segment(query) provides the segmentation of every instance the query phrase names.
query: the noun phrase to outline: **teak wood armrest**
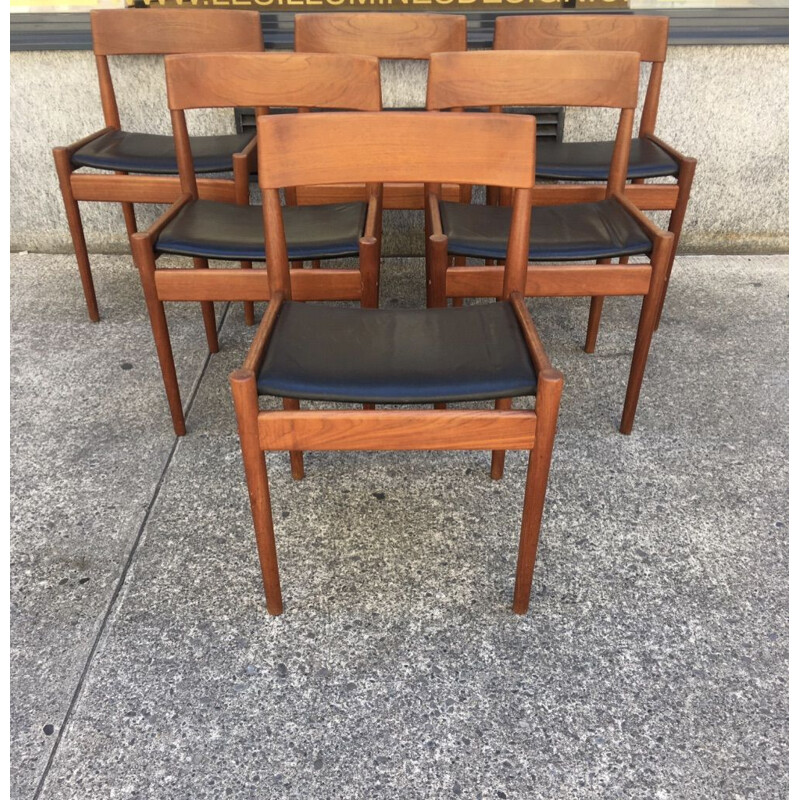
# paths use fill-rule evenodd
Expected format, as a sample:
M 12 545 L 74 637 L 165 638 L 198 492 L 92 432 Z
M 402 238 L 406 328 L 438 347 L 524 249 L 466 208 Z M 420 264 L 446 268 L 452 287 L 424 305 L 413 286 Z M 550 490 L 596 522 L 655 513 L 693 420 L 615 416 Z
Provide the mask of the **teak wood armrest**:
M 682 164 L 685 163 L 696 163 L 696 158 L 685 156 L 677 150 L 652 133 L 645 134 L 645 138 L 650 140 L 662 149 L 675 160 Z
M 182 193 L 173 204 L 169 206 L 162 215 L 158 217 L 150 227 L 144 232 L 136 233 L 131 236 L 131 240 L 137 239 L 146 241 L 148 245 L 152 246 L 160 233 L 173 218 L 179 213 L 182 208 L 195 198 L 189 193 Z
M 548 372 L 557 373 L 554 377 L 562 376 L 560 372 L 554 370 L 542 343 L 537 330 L 530 315 L 521 292 L 514 291 L 510 293 L 509 298 L 523 333 L 524 338 L 537 374 Z
M 640 226 L 653 244 L 660 240 L 667 240 L 673 238 L 673 234 L 660 228 L 636 206 L 632 202 L 628 197 L 617 192 L 612 192 L 609 196 L 619 202 L 623 207 L 635 220 Z
M 381 210 L 382 204 L 380 190 L 376 193 L 370 193 L 368 200 L 368 206 L 363 238 L 379 238 L 381 218 Z
M 252 140 L 239 152 L 233 154 L 234 171 L 237 162 L 244 162 L 249 173 L 254 173 L 257 169 L 257 137 L 254 136 Z
M 441 215 L 438 196 L 432 193 L 428 194 L 428 212 L 430 228 L 429 235 L 442 236 L 444 235 L 442 226 Z
M 234 183 L 234 192 L 237 204 L 242 205 L 249 205 L 250 196 L 249 192 L 250 180 L 250 175 L 257 170 L 257 137 L 255 137 L 238 153 L 233 154 L 232 160 Z
M 253 341 L 248 352 L 243 366 L 244 370 L 256 373 L 263 359 L 264 353 L 279 313 L 284 297 L 283 291 L 276 291 L 271 297 L 267 308 L 257 330 Z
M 81 139 L 76 141 L 69 145 L 54 148 L 54 151 L 66 151 L 70 156 L 90 142 L 117 129 L 111 126 L 108 126 L 104 128 L 86 136 Z

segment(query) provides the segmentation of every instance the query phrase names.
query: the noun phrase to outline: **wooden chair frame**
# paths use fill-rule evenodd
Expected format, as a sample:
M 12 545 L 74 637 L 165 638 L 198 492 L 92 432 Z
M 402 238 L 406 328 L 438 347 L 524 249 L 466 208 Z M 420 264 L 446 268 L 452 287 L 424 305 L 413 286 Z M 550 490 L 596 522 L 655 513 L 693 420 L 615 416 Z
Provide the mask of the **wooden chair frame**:
M 242 368 L 230 375 L 268 611 L 274 615 L 282 613 L 283 606 L 264 452 L 288 449 L 301 456 L 303 450 L 359 450 L 520 449 L 530 451 L 513 608 L 519 614 L 527 611 L 563 379 L 551 366 L 523 300 L 527 260 L 535 130 L 533 120 L 502 115 L 468 114 L 459 117 L 413 113 L 263 117 L 258 120 L 259 179 L 265 199 L 264 213 L 272 294 L 269 306 Z M 505 272 L 498 294 L 512 303 L 538 377 L 535 411 L 510 409 L 510 404 L 501 410 L 259 410 L 255 375 L 262 362 L 283 302 L 294 295 L 284 239 L 278 188 L 304 182 L 313 175 L 329 184 L 348 179 L 370 183 L 376 181 L 421 181 L 435 197 L 444 183 L 492 183 L 516 188 Z M 323 154 L 312 146 L 316 139 L 340 142 L 339 148 Z M 445 140 L 449 146 L 441 150 L 429 144 Z M 280 147 L 282 159 L 273 155 Z
M 89 317 L 94 323 L 100 319 L 86 242 L 78 202 L 121 202 L 128 236 L 137 233 L 134 203 L 174 203 L 181 194 L 181 184 L 178 175 L 132 174 L 119 172 L 89 173 L 72 163 L 73 155 L 90 142 L 112 131 L 121 129 L 118 106 L 108 60 L 108 56 L 149 54 L 162 55 L 179 52 L 239 51 L 261 52 L 264 48 L 259 12 L 219 10 L 155 9 L 140 10 L 110 9 L 90 11 L 94 54 L 97 68 L 105 127 L 65 147 L 54 147 L 53 154 Z M 235 155 L 231 168 L 234 172 L 233 179 L 201 177 L 197 182 L 199 195 L 208 199 L 234 203 L 246 188 L 250 176 L 238 169 Z
M 194 173 L 185 109 L 253 105 L 259 115 L 267 115 L 269 106 L 297 107 L 301 112 L 316 108 L 380 110 L 380 81 L 378 59 L 363 56 L 313 55 L 288 53 L 228 54 L 168 55 L 165 60 L 168 98 L 178 156 L 182 195 L 146 232 L 131 236 L 132 250 L 141 278 L 176 435 L 185 434 L 184 417 L 164 307 L 164 301 L 200 301 L 212 307 L 211 316 L 205 319 L 211 353 L 218 350 L 212 301 L 267 301 L 271 294 L 267 271 L 250 269 L 208 269 L 207 259 L 194 259 L 195 269 L 158 268 L 156 245 L 160 234 L 185 205 L 198 198 L 198 182 Z M 365 230 L 359 241 L 359 269 L 292 269 L 292 282 L 296 296 L 303 300 L 360 300 L 364 307 L 376 307 L 378 303 L 381 232 L 381 186 L 370 184 Z M 248 173 L 256 168 L 257 149 L 255 137 L 241 155 L 242 169 Z
M 620 428 L 625 435 L 631 432 L 653 330 L 657 316 L 672 247 L 673 234 L 661 230 L 638 209 L 624 191 L 633 120 L 638 91 L 639 59 L 636 53 L 500 51 L 436 54 L 431 58 L 428 89 L 428 110 L 462 112 L 465 107 L 486 106 L 497 112 L 506 104 L 567 105 L 621 108 L 609 180 L 601 198 L 615 198 L 636 221 L 653 244 L 648 264 L 613 264 L 606 262 L 594 265 L 529 263 L 521 292 L 526 296 L 642 295 L 643 301 Z M 427 252 L 428 304 L 433 307 L 446 305 L 448 298 L 499 297 L 503 283 L 503 267 L 490 264 L 479 266 L 450 265 L 447 239 L 443 231 L 438 199 L 431 197 L 426 213 L 426 225 L 430 233 Z M 535 187 L 530 197 L 534 203 L 552 195 L 536 193 Z M 505 192 L 500 201 L 507 205 L 509 197 Z
M 673 244 L 656 319 L 656 330 L 659 325 L 687 208 L 696 167 L 696 159 L 685 156 L 656 136 L 655 132 L 669 31 L 669 18 L 633 15 L 529 15 L 499 17 L 495 23 L 494 48 L 498 50 L 561 50 L 635 51 L 639 53 L 641 62 L 650 64 L 650 72 L 637 137 L 651 140 L 677 162 L 679 170 L 674 184 L 648 183 L 642 178 L 634 179 L 624 187 L 624 193 L 638 209 L 651 211 L 664 210 L 671 212 L 667 229 L 673 234 Z M 603 188 L 589 184 L 577 185 L 573 183 L 549 187 L 542 187 L 541 191 L 555 190 L 543 201 L 549 204 L 590 201 L 601 198 Z M 604 296 L 592 296 L 585 351 L 594 353 L 602 310 Z
M 434 52 L 467 51 L 467 22 L 465 16 L 433 13 L 415 13 L 411 14 L 338 12 L 300 14 L 295 16 L 295 52 L 354 54 L 375 56 L 381 60 L 410 60 L 427 61 Z M 384 209 L 424 209 L 424 193 L 422 184 L 384 184 L 383 205 Z M 303 198 L 309 193 L 325 202 L 338 202 L 364 198 L 364 187 L 346 184 L 328 187 L 305 187 L 298 192 L 298 197 Z M 447 199 L 468 201 L 457 186 L 445 184 L 442 188 L 443 196 Z

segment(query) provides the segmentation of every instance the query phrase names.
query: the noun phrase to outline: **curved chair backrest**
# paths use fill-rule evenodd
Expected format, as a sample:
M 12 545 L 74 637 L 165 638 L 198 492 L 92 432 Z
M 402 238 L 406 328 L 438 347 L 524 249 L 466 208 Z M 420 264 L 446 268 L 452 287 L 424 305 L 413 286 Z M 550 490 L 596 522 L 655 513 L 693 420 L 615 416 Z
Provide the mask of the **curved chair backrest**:
M 195 9 L 176 8 L 172 9 L 112 9 L 94 10 L 90 12 L 93 46 L 97 66 L 102 105 L 106 124 L 116 128 L 120 127 L 119 114 L 108 62 L 108 55 L 127 55 L 218 52 L 264 52 L 264 42 L 259 13 L 254 11 Z
M 95 10 L 90 13 L 94 54 L 99 55 L 116 55 L 189 53 L 263 50 L 263 38 L 258 11 L 195 9 L 119 9 Z
M 377 111 L 381 108 L 379 64 L 377 58 L 356 55 L 279 53 L 214 53 L 167 56 L 165 60 L 168 104 L 171 111 L 195 108 L 230 107 L 236 106 L 312 108 Z
M 169 55 L 165 59 L 168 103 L 172 118 L 179 169 L 184 190 L 196 195 L 196 183 L 185 116 L 185 109 L 254 106 L 257 116 L 268 113 L 269 107 L 290 107 L 305 110 L 312 108 L 357 111 L 380 111 L 381 105 L 380 70 L 377 58 L 356 55 L 278 53 L 214 53 L 202 54 Z
M 441 110 L 465 107 L 518 105 L 553 105 L 588 106 L 633 109 L 637 103 L 639 58 L 636 53 L 621 52 L 605 53 L 591 52 L 481 51 L 479 52 L 434 54 L 431 58 L 427 99 L 427 110 Z
M 423 114 L 415 112 L 392 113 L 312 114 L 265 116 L 257 120 L 259 183 L 263 192 L 267 247 L 267 261 L 273 290 L 280 289 L 290 295 L 289 272 L 278 190 L 283 187 L 307 184 L 410 182 L 429 184 L 435 193 L 441 183 L 482 184 L 514 188 L 514 206 L 506 269 L 511 291 L 523 288 L 527 266 L 531 190 L 534 181 L 535 121 L 529 117 L 493 114 Z
M 423 13 L 339 13 L 295 14 L 295 52 L 348 53 L 374 56 L 383 60 L 404 60 L 427 61 L 434 52 L 466 51 L 467 47 L 467 30 L 466 17 L 462 15 Z M 384 200 L 389 208 L 421 208 L 424 203 L 424 188 L 417 184 L 403 187 L 385 186 Z M 415 96 L 422 91 L 426 79 L 424 73 L 417 76 L 404 75 L 403 80 L 405 91 Z M 345 193 L 342 199 L 358 198 L 364 192 L 361 186 L 351 184 L 349 188 L 339 187 Z M 319 188 L 312 187 L 309 200 L 318 195 Z M 458 187 L 448 187 L 447 192 L 458 191 Z M 306 191 L 301 189 L 298 197 L 307 195 Z
M 630 51 L 639 52 L 640 60 L 652 64 L 640 127 L 641 134 L 654 132 L 669 32 L 669 19 L 665 17 L 624 15 L 536 15 L 499 17 L 495 22 L 494 50 L 571 50 Z
M 466 17 L 460 15 L 375 13 L 324 13 L 296 15 L 295 20 L 295 52 L 346 53 L 376 56 L 382 59 L 426 60 L 433 52 L 466 51 Z
M 620 115 L 615 148 L 608 180 L 609 190 L 622 190 L 627 172 L 634 111 L 637 104 L 640 56 L 634 52 L 530 51 L 493 51 L 433 54 L 430 61 L 427 106 L 430 111 L 459 110 L 464 108 L 488 106 L 494 111 L 509 105 L 557 105 L 620 108 Z

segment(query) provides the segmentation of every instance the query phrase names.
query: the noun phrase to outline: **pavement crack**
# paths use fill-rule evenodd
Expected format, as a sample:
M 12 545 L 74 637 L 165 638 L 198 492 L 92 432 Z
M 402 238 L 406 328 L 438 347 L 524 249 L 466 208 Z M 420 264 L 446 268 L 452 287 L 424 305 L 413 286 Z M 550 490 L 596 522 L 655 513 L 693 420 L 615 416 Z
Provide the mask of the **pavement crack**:
M 98 648 L 113 615 L 145 531 L 182 438 L 176 436 L 169 451 L 142 519 L 108 604 L 100 626 L 96 634 L 66 712 L 55 739 L 48 759 L 33 796 L 33 800 L 40 798 L 65 732 L 69 724 L 82 693 L 85 681 Z M 201 384 L 210 364 L 212 355 L 209 351 L 206 356 L 201 369 L 193 385 L 184 409 L 184 415 L 188 419 Z M 216 332 L 221 332 L 230 308 L 230 303 L 225 303 Z

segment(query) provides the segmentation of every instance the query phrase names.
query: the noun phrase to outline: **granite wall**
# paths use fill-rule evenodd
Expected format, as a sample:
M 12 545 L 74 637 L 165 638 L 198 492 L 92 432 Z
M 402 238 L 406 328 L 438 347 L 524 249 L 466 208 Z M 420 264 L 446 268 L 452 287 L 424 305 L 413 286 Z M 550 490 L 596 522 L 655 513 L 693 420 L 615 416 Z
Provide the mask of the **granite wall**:
M 698 167 L 682 240 L 683 252 L 780 252 L 788 250 L 788 46 L 683 46 L 670 48 L 665 72 L 657 134 L 680 150 L 697 158 Z M 91 52 L 13 52 L 10 57 L 11 249 L 58 252 L 72 250 L 50 150 L 54 145 L 67 144 L 103 126 L 95 68 Z M 130 57 L 112 61 L 123 125 L 130 129 L 170 133 L 161 62 L 153 57 Z M 90 251 L 119 252 L 128 247 L 120 208 L 95 203 L 83 205 L 83 218 Z M 403 62 L 383 65 L 384 102 L 386 106 L 424 105 L 425 65 Z M 416 213 L 394 212 L 387 219 L 385 249 L 386 254 L 420 254 L 422 246 Z M 570 111 L 566 118 L 565 139 L 608 138 L 613 122 L 611 117 L 598 112 Z M 190 117 L 190 129 L 197 134 L 234 131 L 233 112 L 194 112 Z M 156 207 L 139 207 L 140 226 L 155 217 Z

